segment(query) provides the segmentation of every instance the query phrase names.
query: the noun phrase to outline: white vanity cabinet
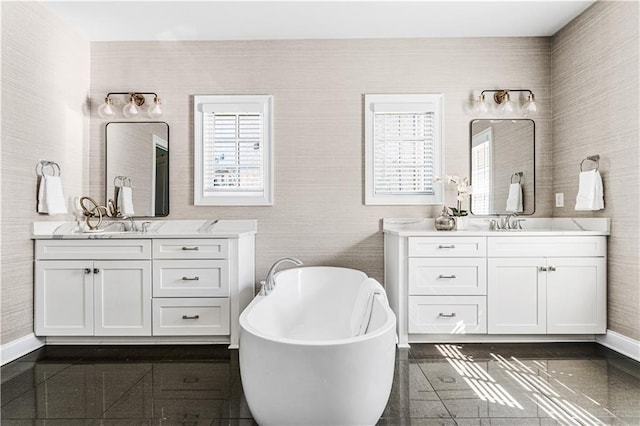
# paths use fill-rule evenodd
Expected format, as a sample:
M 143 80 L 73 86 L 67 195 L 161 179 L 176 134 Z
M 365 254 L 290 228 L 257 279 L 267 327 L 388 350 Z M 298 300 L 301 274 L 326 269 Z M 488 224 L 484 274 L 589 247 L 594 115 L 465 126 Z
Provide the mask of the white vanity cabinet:
M 494 334 L 603 334 L 606 330 L 606 237 L 591 236 L 587 237 L 536 237 L 488 238 L 488 292 L 491 296 L 488 302 L 488 332 Z
M 55 230 L 68 225 L 41 223 L 34 226 L 35 252 L 35 333 L 50 343 L 74 344 L 93 343 L 228 343 L 230 348 L 237 348 L 239 340 L 239 315 L 255 295 L 255 244 L 256 220 L 222 220 L 218 221 L 173 221 L 157 222 L 152 233 L 104 233 L 100 234 L 68 233 L 54 234 Z
M 541 339 L 568 340 L 606 333 L 606 236 L 608 232 L 608 220 L 604 219 L 602 229 L 591 231 L 580 230 L 559 232 L 539 230 L 498 233 L 494 231 L 440 232 L 428 228 L 424 221 L 385 220 L 384 239 L 385 273 L 385 287 L 390 304 L 397 316 L 399 347 L 408 347 L 410 342 L 493 341 L 528 341 Z
M 42 240 L 36 242 L 35 291 L 35 333 L 40 336 L 151 336 L 151 242 L 130 240 L 112 241 Z M 127 256 L 140 259 L 148 260 L 127 260 Z

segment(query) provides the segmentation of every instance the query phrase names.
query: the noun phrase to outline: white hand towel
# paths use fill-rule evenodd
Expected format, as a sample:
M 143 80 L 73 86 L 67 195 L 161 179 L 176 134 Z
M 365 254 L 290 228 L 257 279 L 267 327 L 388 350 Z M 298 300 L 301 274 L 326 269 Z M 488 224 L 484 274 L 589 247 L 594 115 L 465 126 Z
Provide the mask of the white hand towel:
M 134 216 L 134 211 L 132 197 L 132 187 L 120 187 L 118 193 L 118 197 L 117 204 L 120 210 L 120 213 L 124 216 Z
M 586 211 L 600 210 L 604 208 L 603 186 L 601 176 L 598 170 L 593 170 L 581 172 L 579 176 L 579 184 L 578 193 L 576 197 L 576 201 L 575 210 L 588 210 Z
M 50 215 L 61 214 L 67 214 L 67 208 L 63 191 L 61 178 L 58 176 L 44 175 L 41 180 L 38 195 L 38 213 L 46 213 Z
M 523 212 L 523 201 L 522 188 L 520 183 L 511 183 L 509 187 L 509 191 L 507 200 L 506 205 L 506 211 L 515 212 Z

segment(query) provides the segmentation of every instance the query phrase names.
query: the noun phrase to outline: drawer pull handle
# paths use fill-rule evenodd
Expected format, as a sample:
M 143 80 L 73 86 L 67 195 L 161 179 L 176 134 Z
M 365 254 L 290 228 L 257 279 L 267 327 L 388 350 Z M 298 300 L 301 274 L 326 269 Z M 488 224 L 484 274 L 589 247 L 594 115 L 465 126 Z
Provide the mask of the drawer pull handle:
M 84 272 L 85 274 L 89 274 L 92 273 L 92 269 L 90 268 L 84 268 Z
M 184 276 L 183 275 L 182 280 L 187 281 L 197 281 L 199 280 L 199 276 L 192 277 L 188 277 Z
M 438 279 L 453 279 L 457 278 L 455 274 L 454 276 L 453 274 L 451 275 L 438 275 Z
M 188 384 L 194 384 L 199 382 L 199 378 L 197 377 L 189 376 L 191 377 L 186 377 L 183 379 L 183 383 Z M 195 416 L 197 417 L 198 415 L 196 414 Z
M 541 266 L 537 269 L 541 272 L 545 272 L 547 271 L 547 267 Z
M 183 314 L 182 319 L 188 320 L 189 319 L 199 319 L 199 315 L 195 315 L 191 316 L 184 315 Z
M 454 245 L 440 245 L 439 244 L 438 249 L 454 249 L 457 247 Z
M 556 267 L 554 266 L 549 266 L 548 269 L 548 271 L 552 271 L 550 272 L 556 271 Z
M 450 314 L 439 313 L 438 317 L 447 318 L 452 318 L 456 317 L 456 313 L 454 312 Z
M 197 246 L 193 247 L 189 247 L 183 246 L 182 249 L 184 251 L 198 251 L 199 249 L 199 247 Z

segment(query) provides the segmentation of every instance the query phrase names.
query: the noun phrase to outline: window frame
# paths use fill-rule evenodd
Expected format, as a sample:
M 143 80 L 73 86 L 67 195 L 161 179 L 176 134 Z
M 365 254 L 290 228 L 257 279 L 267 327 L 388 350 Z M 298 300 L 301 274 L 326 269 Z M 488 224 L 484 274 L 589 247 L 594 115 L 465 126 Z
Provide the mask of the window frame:
M 391 104 L 398 105 L 402 108 L 419 108 L 415 112 L 430 112 L 434 113 L 433 122 L 433 162 L 432 169 L 434 177 L 442 175 L 444 154 L 443 98 L 443 94 L 364 94 L 365 120 L 365 205 L 441 205 L 444 201 L 442 184 L 434 184 L 433 194 L 375 194 L 375 183 L 374 116 L 377 104 Z
M 273 96 L 269 95 L 194 95 L 194 206 L 272 206 L 274 202 L 273 165 Z M 257 105 L 261 106 L 263 113 L 263 137 L 262 141 L 263 147 L 263 187 L 261 195 L 248 195 L 243 191 L 224 190 L 219 192 L 205 191 L 204 161 L 206 160 L 204 152 L 205 144 L 203 139 L 204 111 L 205 106 L 211 104 L 226 104 L 236 112 L 244 105 L 248 112 Z

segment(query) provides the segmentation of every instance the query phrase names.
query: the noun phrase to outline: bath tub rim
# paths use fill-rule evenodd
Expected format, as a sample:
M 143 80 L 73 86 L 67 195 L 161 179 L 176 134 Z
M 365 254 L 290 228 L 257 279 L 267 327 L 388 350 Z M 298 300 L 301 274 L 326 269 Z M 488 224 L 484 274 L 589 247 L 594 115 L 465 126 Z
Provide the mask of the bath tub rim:
M 241 338 L 243 333 L 247 332 L 258 338 L 271 342 L 291 345 L 296 346 L 337 346 L 351 344 L 372 339 L 381 336 L 390 330 L 395 330 L 397 319 L 388 302 L 386 294 L 386 289 L 376 280 L 383 290 L 386 304 L 383 304 L 387 317 L 386 322 L 372 332 L 361 335 L 338 339 L 324 340 L 309 340 L 295 339 L 284 337 L 279 337 L 264 333 L 262 330 L 251 325 L 247 318 L 256 306 L 271 295 L 256 295 L 246 308 L 242 312 L 239 319 Z M 351 268 L 328 266 L 302 266 L 304 267 L 292 268 L 278 272 L 275 277 L 282 273 L 303 269 L 322 269 L 326 268 L 348 270 L 360 272 L 364 275 L 363 281 L 369 278 L 363 271 Z M 278 291 L 277 285 L 272 293 Z

